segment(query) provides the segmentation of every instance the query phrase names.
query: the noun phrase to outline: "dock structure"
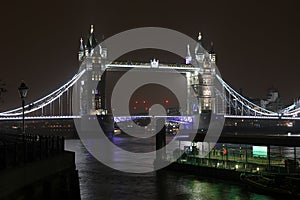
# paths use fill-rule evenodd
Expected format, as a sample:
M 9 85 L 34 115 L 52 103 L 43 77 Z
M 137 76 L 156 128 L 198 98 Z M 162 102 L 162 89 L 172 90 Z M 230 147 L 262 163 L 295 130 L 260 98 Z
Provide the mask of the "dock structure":
M 183 155 L 173 163 L 170 168 L 184 169 L 183 170 L 187 169 L 205 172 L 207 176 L 209 171 L 215 171 L 211 174 L 218 172 L 218 176 L 226 176 L 231 173 L 236 174 L 227 178 L 238 178 L 241 173 L 256 173 L 286 175 L 293 175 L 300 176 L 300 169 L 299 165 L 300 161 L 300 137 L 295 136 L 261 135 L 238 134 L 229 133 L 231 134 L 222 133 L 222 134 L 217 143 L 213 144 L 208 141 L 204 142 L 205 134 L 198 134 L 192 142 L 186 142 L 186 139 L 180 137 L 178 147 Z M 172 160 L 173 155 L 169 155 L 168 159 Z M 222 171 L 221 175 L 219 173 Z

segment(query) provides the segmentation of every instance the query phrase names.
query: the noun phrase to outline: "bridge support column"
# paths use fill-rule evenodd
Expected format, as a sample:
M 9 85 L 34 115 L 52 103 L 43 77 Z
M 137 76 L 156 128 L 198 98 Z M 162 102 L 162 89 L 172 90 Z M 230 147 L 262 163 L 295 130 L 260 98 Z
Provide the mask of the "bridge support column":
M 191 110 L 191 106 L 192 106 L 190 101 L 191 101 L 190 97 L 191 93 L 191 73 L 189 72 L 186 73 L 187 87 L 187 102 L 185 103 L 187 103 L 186 107 L 187 105 L 186 110 L 186 114 L 188 114 L 192 113 Z
M 163 162 L 167 161 L 166 149 L 162 148 L 166 146 L 166 131 L 165 120 L 163 119 L 158 119 L 156 122 L 156 130 L 160 130 L 156 135 L 156 158 L 154 162 L 154 168 L 155 166 L 159 166 L 158 164 L 159 162 Z

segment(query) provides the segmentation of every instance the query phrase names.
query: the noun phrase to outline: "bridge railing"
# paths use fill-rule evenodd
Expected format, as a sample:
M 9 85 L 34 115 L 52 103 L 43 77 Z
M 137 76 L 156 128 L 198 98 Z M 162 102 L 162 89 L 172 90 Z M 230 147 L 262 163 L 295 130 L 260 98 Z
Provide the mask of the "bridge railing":
M 117 68 L 120 67 L 120 68 L 125 67 L 131 68 L 141 66 L 146 66 L 151 67 L 151 65 L 150 63 L 136 62 L 113 62 L 107 65 L 108 68 L 117 67 Z M 180 68 L 185 69 L 196 68 L 193 65 L 189 64 L 173 64 L 161 63 L 160 62 L 159 67 L 168 68 Z
M 8 168 L 20 165 L 26 163 L 44 159 L 60 153 L 64 152 L 64 138 L 57 136 L 51 136 L 31 135 L 27 134 L 25 135 L 5 134 L 1 134 L 0 139 L 0 169 Z

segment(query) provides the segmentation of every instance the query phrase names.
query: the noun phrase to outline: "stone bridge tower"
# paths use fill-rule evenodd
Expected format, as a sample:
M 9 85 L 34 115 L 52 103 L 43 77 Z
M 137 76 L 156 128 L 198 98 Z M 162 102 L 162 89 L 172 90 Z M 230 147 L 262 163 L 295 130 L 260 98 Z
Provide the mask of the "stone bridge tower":
M 191 59 L 191 58 L 188 46 L 188 55 L 185 63 L 191 62 L 197 69 L 187 77 L 188 81 L 188 87 L 191 86 L 195 92 L 198 102 L 191 105 L 188 105 L 190 109 L 190 113 L 196 114 L 207 113 L 207 112 L 216 113 L 216 105 L 215 88 L 214 84 L 215 80 L 216 66 L 216 55 L 213 48 L 213 42 L 211 45 L 211 49 L 209 52 L 204 49 L 202 43 L 202 36 L 199 32 L 198 40 L 197 44 L 195 48 L 195 58 Z
M 103 95 L 104 95 L 100 88 L 98 83 L 101 81 L 102 75 L 106 68 L 107 50 L 104 46 L 100 46 L 95 36 L 94 31 L 94 27 L 95 26 L 91 25 L 90 31 L 88 36 L 85 42 L 82 37 L 80 40 L 80 46 L 78 54 L 78 59 L 82 66 L 86 71 L 81 79 L 79 88 L 80 98 L 80 115 L 103 114 L 105 115 L 108 112 L 104 109 L 103 102 L 104 98 Z M 95 85 L 99 87 L 93 88 L 91 87 Z

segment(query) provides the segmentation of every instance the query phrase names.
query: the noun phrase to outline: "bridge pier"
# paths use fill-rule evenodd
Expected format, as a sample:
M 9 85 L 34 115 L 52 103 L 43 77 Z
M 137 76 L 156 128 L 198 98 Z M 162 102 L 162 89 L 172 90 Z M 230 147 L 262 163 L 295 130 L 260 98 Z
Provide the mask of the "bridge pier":
M 166 132 L 165 119 L 161 118 L 158 118 L 156 122 L 156 131 L 159 130 L 159 131 L 156 135 L 156 158 L 154 161 L 154 167 L 159 166 L 158 163 L 164 162 L 167 161 L 167 157 L 166 150 L 164 147 L 166 146 Z

